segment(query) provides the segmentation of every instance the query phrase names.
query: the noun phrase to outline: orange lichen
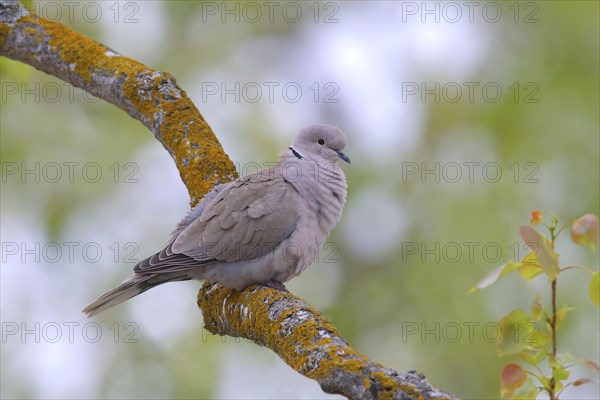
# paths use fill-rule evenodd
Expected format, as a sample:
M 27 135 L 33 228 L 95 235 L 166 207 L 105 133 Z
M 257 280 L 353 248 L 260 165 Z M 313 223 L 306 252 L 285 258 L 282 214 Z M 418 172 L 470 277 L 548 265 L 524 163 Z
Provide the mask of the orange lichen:
M 30 23 L 42 28 L 48 39 L 48 44 L 61 58 L 65 62 L 74 66 L 74 72 L 83 78 L 86 83 L 91 80 L 92 69 L 99 66 L 107 49 L 106 47 L 91 39 L 83 35 L 72 31 L 61 24 L 31 15 L 22 18 L 20 23 Z
M 7 38 L 12 32 L 13 28 L 7 24 L 1 23 L 0 24 L 0 46 L 1 48 L 3 44 L 6 37 Z
M 213 333 L 226 334 L 248 338 L 275 351 L 290 367 L 310 378 L 320 381 L 332 376 L 332 369 L 339 368 L 351 374 L 364 375 L 374 363 L 339 340 L 340 334 L 332 324 L 323 318 L 319 312 L 305 304 L 302 300 L 290 294 L 263 287 L 250 288 L 241 292 L 205 283 L 198 296 L 198 301 L 204 316 L 207 329 Z M 393 393 L 399 389 L 400 384 L 384 371 L 373 372 L 363 380 L 366 390 L 372 389 L 373 384 L 377 381 L 378 398 L 384 399 L 393 398 Z M 289 318 L 299 314 L 308 314 L 307 318 L 294 326 L 293 332 L 282 333 Z M 290 301 L 292 305 L 289 309 L 280 309 L 274 321 L 268 307 L 280 301 Z M 322 358 L 312 365 L 313 369 L 307 370 L 306 367 L 313 352 L 319 353 Z M 316 331 L 326 329 L 330 334 L 317 340 Z M 243 316 L 242 309 L 251 310 L 251 317 Z
M 225 153 L 208 125 L 182 89 L 176 87 L 176 92 L 164 95 L 159 92 L 160 86 L 175 81 L 168 73 L 162 72 L 157 74 L 141 65 L 129 73 L 124 84 L 125 96 L 141 115 L 141 119 L 148 124 L 155 124 L 157 120 L 157 112 L 161 114 L 159 126 L 155 126 L 155 132 L 160 136 L 160 140 L 169 148 L 173 155 L 182 178 L 189 190 L 192 205 L 196 204 L 217 182 L 229 181 L 237 176 L 234 165 Z M 146 98 L 140 96 L 139 92 L 143 85 L 149 84 L 140 80 L 152 75 L 152 83 L 149 89 L 153 95 Z
M 29 35 L 35 37 L 35 40 L 36 44 L 40 44 L 42 42 L 44 35 L 40 33 L 41 32 L 37 29 L 32 27 L 26 27 L 24 31 Z
M 389 375 L 382 371 L 376 371 L 372 373 L 373 379 L 380 383 L 384 390 L 378 392 L 378 399 L 392 399 L 394 393 L 398 390 L 399 384 L 398 382 L 392 379 Z M 415 389 L 412 387 L 411 391 Z

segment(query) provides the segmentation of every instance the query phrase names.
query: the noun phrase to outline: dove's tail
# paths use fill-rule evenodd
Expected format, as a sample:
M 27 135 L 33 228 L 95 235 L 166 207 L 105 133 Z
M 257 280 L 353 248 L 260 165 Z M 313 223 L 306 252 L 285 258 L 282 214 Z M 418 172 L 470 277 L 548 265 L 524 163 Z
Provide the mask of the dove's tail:
M 145 275 L 135 274 L 116 288 L 106 293 L 96 300 L 85 307 L 82 311 L 89 317 L 93 316 L 105 310 L 121 303 L 158 285 L 168 282 L 187 280 L 191 278 L 181 274 L 143 274 Z

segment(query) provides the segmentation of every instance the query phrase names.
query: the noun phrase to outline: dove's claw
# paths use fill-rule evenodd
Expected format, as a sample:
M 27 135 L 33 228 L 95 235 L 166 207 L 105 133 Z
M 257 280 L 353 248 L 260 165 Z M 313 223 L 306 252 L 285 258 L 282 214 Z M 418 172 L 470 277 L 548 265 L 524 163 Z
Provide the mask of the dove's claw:
M 274 289 L 282 291 L 289 292 L 289 291 L 284 284 L 276 280 L 272 279 L 271 280 L 264 282 L 263 285 L 271 288 Z

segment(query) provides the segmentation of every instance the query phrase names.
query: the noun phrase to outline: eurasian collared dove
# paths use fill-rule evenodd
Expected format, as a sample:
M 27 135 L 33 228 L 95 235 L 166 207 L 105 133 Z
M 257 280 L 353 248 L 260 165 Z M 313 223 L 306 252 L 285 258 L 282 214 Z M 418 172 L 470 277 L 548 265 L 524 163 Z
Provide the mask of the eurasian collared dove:
M 216 187 L 203 198 L 176 227 L 164 249 L 137 264 L 130 278 L 83 309 L 84 314 L 92 316 L 162 283 L 192 279 L 207 280 L 240 290 L 252 284 L 266 284 L 278 287 L 300 273 L 314 261 L 321 247 L 341 216 L 346 199 L 347 186 L 345 176 L 337 162 L 338 157 L 349 163 L 350 159 L 342 152 L 346 142 L 345 134 L 337 127 L 326 125 L 312 125 L 300 131 L 289 148 L 281 152 L 279 162 L 273 166 Z

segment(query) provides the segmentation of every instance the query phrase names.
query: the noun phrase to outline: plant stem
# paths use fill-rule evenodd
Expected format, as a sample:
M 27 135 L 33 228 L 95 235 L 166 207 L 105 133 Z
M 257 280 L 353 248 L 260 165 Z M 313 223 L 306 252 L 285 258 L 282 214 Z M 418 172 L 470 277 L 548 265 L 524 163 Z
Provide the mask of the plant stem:
M 556 340 L 557 342 L 556 330 L 557 308 L 556 301 L 557 293 L 557 277 L 552 282 L 552 307 L 553 311 L 552 322 L 552 343 L 553 347 L 552 352 L 553 356 L 556 357 L 557 351 L 557 347 Z
M 551 282 L 552 310 L 551 328 L 552 342 L 552 359 L 556 362 L 557 348 L 557 337 L 556 330 L 557 328 L 556 324 L 557 320 L 557 277 Z M 555 231 L 559 220 L 555 219 L 550 229 L 551 239 L 551 243 L 553 250 L 555 247 L 556 239 L 558 235 L 564 228 L 566 224 L 561 227 L 558 231 Z M 549 394 L 550 400 L 557 400 L 558 398 L 556 391 L 556 381 L 554 377 L 554 366 L 552 366 L 552 377 L 550 381 L 550 389 Z
M 551 324 L 552 346 L 552 358 L 556 361 L 557 349 L 557 337 L 556 332 L 557 310 L 556 302 L 557 292 L 557 277 L 551 282 L 552 296 L 552 315 Z M 550 390 L 549 392 L 550 400 L 557 400 L 557 396 L 555 392 L 556 386 L 556 382 L 553 376 L 550 381 Z M 555 366 L 551 368 L 554 370 Z

